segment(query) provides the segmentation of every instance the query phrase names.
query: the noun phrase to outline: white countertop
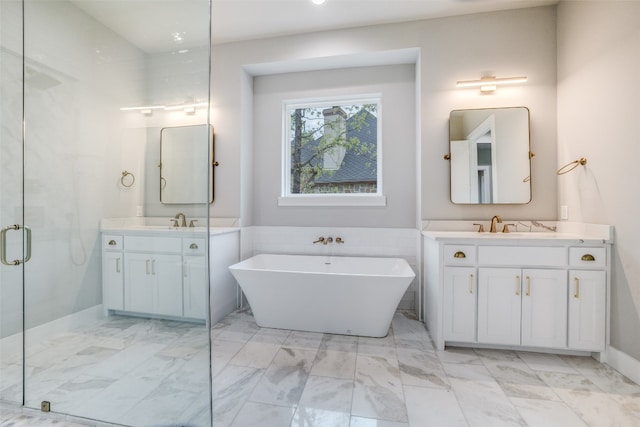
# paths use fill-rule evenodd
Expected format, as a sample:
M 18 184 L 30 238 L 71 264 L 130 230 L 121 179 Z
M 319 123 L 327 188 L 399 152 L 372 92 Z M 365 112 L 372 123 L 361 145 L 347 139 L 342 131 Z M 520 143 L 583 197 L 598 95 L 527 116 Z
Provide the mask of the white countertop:
M 557 231 L 550 231 L 533 227 L 531 231 L 512 231 L 508 233 L 498 232 L 494 233 L 473 231 L 478 229 L 477 223 L 483 223 L 485 230 L 489 229 L 490 222 L 484 221 L 426 221 L 423 225 L 422 233 L 425 237 L 438 240 L 462 239 L 466 241 L 473 241 L 497 243 L 503 242 L 513 244 L 521 241 L 525 244 L 536 242 L 564 242 L 584 244 L 598 244 L 613 243 L 613 232 L 612 227 L 608 225 L 564 222 L 542 221 L 546 226 L 555 227 Z M 504 224 L 518 224 L 522 221 L 504 221 L 499 225 L 500 230 Z
M 186 235 L 191 236 L 205 234 L 214 235 L 235 232 L 241 228 L 237 226 L 237 219 L 231 218 L 222 218 L 210 219 L 210 227 L 201 226 L 187 227 L 176 227 L 172 226 L 173 218 L 161 217 L 135 217 L 131 218 L 105 218 L 101 220 L 100 229 L 103 232 L 123 232 L 139 234 L 151 234 L 166 233 L 172 235 L 176 234 L 181 236 Z M 192 218 L 198 220 L 198 224 L 206 224 L 206 218 Z M 187 219 L 188 224 L 191 218 Z

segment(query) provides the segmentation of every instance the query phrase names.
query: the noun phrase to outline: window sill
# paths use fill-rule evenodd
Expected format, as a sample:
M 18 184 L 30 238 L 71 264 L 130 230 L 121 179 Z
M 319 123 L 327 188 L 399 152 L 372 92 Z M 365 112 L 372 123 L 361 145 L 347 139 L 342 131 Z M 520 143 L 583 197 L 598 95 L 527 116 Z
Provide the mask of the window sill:
M 317 195 L 310 196 L 304 195 L 299 196 L 286 196 L 278 197 L 278 206 L 332 206 L 336 207 L 343 206 L 386 206 L 386 197 L 381 195 L 347 195 L 349 196 Z

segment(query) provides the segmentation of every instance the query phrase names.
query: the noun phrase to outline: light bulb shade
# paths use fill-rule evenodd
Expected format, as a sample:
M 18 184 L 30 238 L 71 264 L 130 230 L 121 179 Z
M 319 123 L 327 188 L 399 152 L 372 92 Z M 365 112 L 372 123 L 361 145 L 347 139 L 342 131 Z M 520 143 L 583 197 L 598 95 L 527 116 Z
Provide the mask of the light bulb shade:
M 143 114 L 147 114 L 145 112 L 148 110 L 160 109 L 164 109 L 166 107 L 163 105 L 150 105 L 148 106 L 125 107 L 120 107 L 120 111 L 143 111 Z
M 179 110 L 184 110 L 188 108 L 193 108 L 209 106 L 207 102 L 201 102 L 199 103 L 181 104 L 168 106 L 164 108 L 166 111 Z
M 456 86 L 461 88 L 468 87 L 480 87 L 482 91 L 487 91 L 481 88 L 485 86 L 488 90 L 496 90 L 497 85 L 512 84 L 523 83 L 527 81 L 527 77 L 525 76 L 514 77 L 498 78 L 494 76 L 487 77 L 483 77 L 478 80 L 473 80 L 457 81 Z M 488 89 L 488 88 L 493 87 L 493 89 Z

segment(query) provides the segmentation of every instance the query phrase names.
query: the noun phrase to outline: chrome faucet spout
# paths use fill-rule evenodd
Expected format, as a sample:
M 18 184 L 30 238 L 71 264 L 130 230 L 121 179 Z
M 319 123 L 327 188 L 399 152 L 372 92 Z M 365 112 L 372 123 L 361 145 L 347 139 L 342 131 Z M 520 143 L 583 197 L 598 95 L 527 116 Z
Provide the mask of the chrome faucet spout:
M 187 227 L 186 218 L 185 214 L 183 213 L 178 213 L 174 218 L 177 220 L 181 218 L 180 228 L 181 227 Z
M 492 217 L 491 222 L 490 231 L 491 233 L 495 233 L 497 232 L 496 228 L 496 224 L 498 223 L 502 223 L 502 218 L 498 215 L 496 215 Z

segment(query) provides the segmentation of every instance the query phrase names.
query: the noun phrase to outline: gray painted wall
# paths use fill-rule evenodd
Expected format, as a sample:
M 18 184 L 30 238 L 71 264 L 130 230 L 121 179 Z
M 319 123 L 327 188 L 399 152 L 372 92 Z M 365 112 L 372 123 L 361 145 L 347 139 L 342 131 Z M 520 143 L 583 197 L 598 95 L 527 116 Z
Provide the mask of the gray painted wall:
M 611 303 L 611 345 L 640 361 L 640 253 L 637 248 L 640 235 L 640 193 L 637 189 L 637 160 L 640 155 L 637 132 L 638 110 L 637 104 L 640 94 L 637 71 L 640 66 L 640 2 L 562 2 L 558 9 L 558 158 L 560 165 L 581 157 L 587 157 L 588 164 L 558 178 L 559 204 L 568 206 L 570 220 L 615 225 L 615 243 L 613 247 Z
M 394 65 L 393 66 L 353 68 L 281 74 L 256 77 L 254 81 L 254 133 L 253 156 L 256 161 L 254 165 L 253 198 L 254 207 L 253 216 L 255 225 L 370 227 L 384 227 L 413 228 L 415 224 L 416 193 L 415 82 L 415 65 Z M 339 96 L 354 96 L 379 93 L 381 97 L 382 147 L 383 193 L 387 198 L 387 207 L 342 207 L 278 206 L 277 199 L 280 195 L 283 157 L 282 114 L 284 100 Z

